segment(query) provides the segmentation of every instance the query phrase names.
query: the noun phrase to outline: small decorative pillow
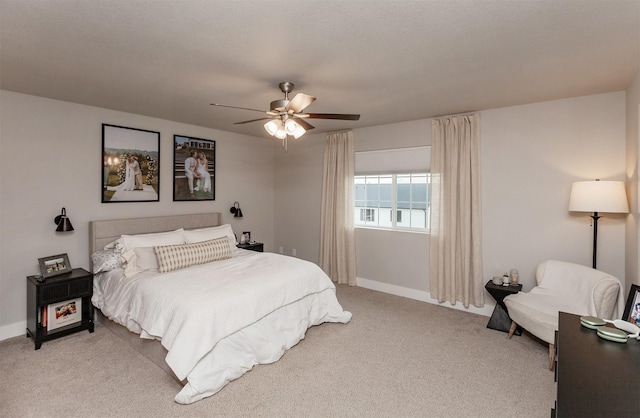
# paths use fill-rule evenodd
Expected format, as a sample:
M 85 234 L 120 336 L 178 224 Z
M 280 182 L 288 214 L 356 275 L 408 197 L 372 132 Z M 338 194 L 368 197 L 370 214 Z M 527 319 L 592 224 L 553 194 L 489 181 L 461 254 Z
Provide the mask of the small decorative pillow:
M 222 237 L 216 239 L 195 243 L 177 245 L 155 246 L 154 249 L 157 259 L 159 272 L 161 273 L 173 271 L 195 265 L 207 263 L 213 261 L 231 258 L 232 254 L 227 237 Z
M 91 257 L 93 266 L 93 274 L 107 271 L 122 267 L 121 256 L 121 251 L 114 249 L 110 250 L 102 250 L 94 252 Z

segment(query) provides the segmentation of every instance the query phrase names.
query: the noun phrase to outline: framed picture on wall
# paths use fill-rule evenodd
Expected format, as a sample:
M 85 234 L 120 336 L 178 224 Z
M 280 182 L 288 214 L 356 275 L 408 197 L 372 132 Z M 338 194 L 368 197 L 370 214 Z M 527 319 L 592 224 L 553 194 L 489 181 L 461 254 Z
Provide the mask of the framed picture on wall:
M 102 152 L 103 162 L 102 185 L 102 203 L 145 202 L 159 201 L 160 145 L 160 132 L 103 124 L 102 129 Z
M 215 200 L 215 165 L 216 153 L 215 142 L 216 141 L 179 135 L 174 135 L 174 174 L 173 201 L 200 201 Z

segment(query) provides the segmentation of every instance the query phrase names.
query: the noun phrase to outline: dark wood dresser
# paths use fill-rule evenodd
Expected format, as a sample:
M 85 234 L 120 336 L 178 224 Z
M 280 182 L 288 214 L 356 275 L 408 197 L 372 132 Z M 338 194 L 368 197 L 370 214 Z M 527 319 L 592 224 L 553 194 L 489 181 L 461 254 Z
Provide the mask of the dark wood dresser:
M 596 331 L 581 326 L 579 316 L 561 312 L 559 316 L 559 326 L 556 338 L 557 362 L 556 366 L 557 398 L 555 410 L 552 410 L 551 417 L 640 417 L 640 341 L 633 339 L 623 343 L 611 342 L 598 337 Z

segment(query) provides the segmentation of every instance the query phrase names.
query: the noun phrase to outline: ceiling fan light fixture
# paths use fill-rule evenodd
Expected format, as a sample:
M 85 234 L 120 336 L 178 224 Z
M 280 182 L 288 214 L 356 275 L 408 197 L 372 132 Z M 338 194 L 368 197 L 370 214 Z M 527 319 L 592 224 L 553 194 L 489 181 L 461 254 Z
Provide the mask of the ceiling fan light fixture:
M 279 121 L 275 120 L 268 121 L 270 122 L 265 123 L 264 127 L 268 134 L 272 136 L 275 136 L 277 132 L 280 127 L 279 125 L 280 125 Z
M 287 134 L 292 135 L 293 135 L 296 130 L 298 129 L 299 125 L 292 119 L 287 119 L 285 123 L 285 129 Z
M 285 123 L 285 129 L 287 133 L 287 134 L 291 135 L 296 139 L 300 138 L 300 137 L 306 133 L 306 130 L 298 123 L 291 119 L 288 119 Z
M 299 127 L 293 135 L 296 140 L 306 133 L 306 130 L 304 128 L 300 127 Z
M 285 139 L 287 135 L 287 134 L 284 128 L 282 127 L 280 127 L 276 132 L 274 135 L 276 138 L 281 139 Z
M 297 138 L 306 132 L 299 124 L 292 120 L 288 120 L 284 123 L 280 120 L 275 119 L 265 123 L 264 127 L 268 134 L 276 138 L 281 139 L 285 139 L 288 134 L 293 136 Z

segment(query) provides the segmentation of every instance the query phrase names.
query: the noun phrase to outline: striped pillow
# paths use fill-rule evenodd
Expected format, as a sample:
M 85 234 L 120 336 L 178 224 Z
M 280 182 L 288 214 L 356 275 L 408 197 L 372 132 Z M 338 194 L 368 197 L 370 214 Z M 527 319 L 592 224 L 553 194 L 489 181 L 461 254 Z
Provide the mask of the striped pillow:
M 195 265 L 207 263 L 213 261 L 231 258 L 232 255 L 227 236 L 216 239 L 195 243 L 175 245 L 155 246 L 154 249 L 158 263 L 158 269 L 160 273 L 173 271 Z

